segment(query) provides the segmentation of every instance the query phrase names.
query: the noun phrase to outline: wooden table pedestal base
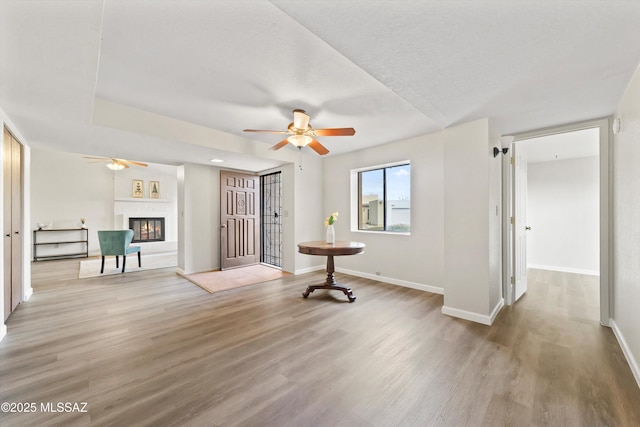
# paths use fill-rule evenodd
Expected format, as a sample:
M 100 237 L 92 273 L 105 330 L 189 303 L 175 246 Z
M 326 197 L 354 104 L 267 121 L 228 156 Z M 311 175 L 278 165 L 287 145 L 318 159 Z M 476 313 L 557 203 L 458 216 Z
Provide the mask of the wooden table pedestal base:
M 350 302 L 354 302 L 356 298 L 352 291 L 349 287 L 342 285 L 338 284 L 335 280 L 334 271 L 334 262 L 333 255 L 327 255 L 327 278 L 324 284 L 316 285 L 309 285 L 304 293 L 302 294 L 304 298 L 308 298 L 309 294 L 317 289 L 336 290 L 341 291 L 347 296 Z
M 349 287 L 336 283 L 334 275 L 334 256 L 355 255 L 363 252 L 365 248 L 364 243 L 345 241 L 337 241 L 333 243 L 327 243 L 323 241 L 313 241 L 298 244 L 299 252 L 304 254 L 313 255 L 327 256 L 327 268 L 326 266 L 327 276 L 326 281 L 322 284 L 308 286 L 306 290 L 302 295 L 306 299 L 311 293 L 317 289 L 336 290 L 343 292 L 348 298 L 350 303 L 357 299 Z

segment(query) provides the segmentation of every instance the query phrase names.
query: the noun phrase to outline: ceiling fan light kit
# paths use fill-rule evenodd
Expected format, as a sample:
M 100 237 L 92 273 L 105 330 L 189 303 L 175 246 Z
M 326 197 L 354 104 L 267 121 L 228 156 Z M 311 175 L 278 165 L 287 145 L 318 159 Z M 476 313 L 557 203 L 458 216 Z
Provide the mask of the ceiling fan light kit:
M 313 141 L 313 138 L 307 135 L 292 135 L 287 138 L 287 141 L 295 146 L 299 148 L 302 148 L 309 144 Z
M 303 110 L 294 108 L 293 112 L 294 120 L 289 125 L 286 131 L 268 130 L 245 129 L 244 132 L 255 132 L 281 134 L 291 134 L 289 136 L 270 148 L 272 150 L 278 150 L 290 143 L 299 149 L 308 146 L 320 155 L 325 155 L 329 153 L 328 149 L 314 138 L 318 136 L 351 136 L 355 134 L 355 129 L 351 128 L 341 128 L 313 129 L 310 123 L 310 116 Z
M 115 171 L 124 169 L 125 167 L 124 165 L 114 162 L 110 162 L 112 163 L 107 163 L 106 166 L 108 168 Z

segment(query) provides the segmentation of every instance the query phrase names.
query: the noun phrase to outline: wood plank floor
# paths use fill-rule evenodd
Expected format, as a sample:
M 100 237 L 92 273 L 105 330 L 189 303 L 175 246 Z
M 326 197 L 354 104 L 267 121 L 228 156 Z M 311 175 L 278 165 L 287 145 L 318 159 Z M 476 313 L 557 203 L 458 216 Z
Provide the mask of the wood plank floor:
M 598 286 L 596 277 L 531 270 L 529 292 L 514 306 L 503 309 L 492 328 L 441 315 L 442 296 L 339 274 L 338 281 L 351 286 L 358 300 L 350 305 L 341 292 L 316 291 L 306 300 L 300 296 L 308 284 L 325 280 L 323 272 L 288 277 L 263 284 L 210 294 L 167 269 L 77 280 L 78 261 L 68 260 L 35 263 L 32 269 L 34 295 L 13 314 L 7 323 L 9 333 L 0 344 L 0 402 L 36 403 L 36 413 L 0 413 L 1 426 L 413 426 L 640 426 L 640 391 L 611 330 L 598 325 Z M 41 403 L 86 402 L 87 413 L 42 412 Z

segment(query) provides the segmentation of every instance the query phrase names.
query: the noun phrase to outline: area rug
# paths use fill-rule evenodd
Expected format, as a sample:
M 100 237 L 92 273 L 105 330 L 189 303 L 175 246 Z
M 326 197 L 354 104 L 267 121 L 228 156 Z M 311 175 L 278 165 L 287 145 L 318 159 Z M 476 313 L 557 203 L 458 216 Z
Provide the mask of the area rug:
M 131 255 L 127 257 L 126 269 L 124 274 L 148 270 L 164 268 L 177 266 L 177 253 L 165 253 L 161 254 L 142 254 L 141 259 L 142 267 L 138 267 L 137 255 Z M 101 258 L 86 260 L 80 262 L 79 274 L 78 278 L 84 278 L 108 275 L 117 274 L 122 274 L 122 256 L 119 260 L 119 268 L 116 268 L 115 261 L 115 256 L 108 256 L 105 260 L 104 274 L 100 274 L 101 262 Z
M 185 278 L 207 291 L 213 293 L 221 291 L 255 284 L 280 278 L 290 274 L 276 268 L 260 264 L 257 264 L 248 266 L 225 270 L 217 270 L 208 272 L 185 275 Z

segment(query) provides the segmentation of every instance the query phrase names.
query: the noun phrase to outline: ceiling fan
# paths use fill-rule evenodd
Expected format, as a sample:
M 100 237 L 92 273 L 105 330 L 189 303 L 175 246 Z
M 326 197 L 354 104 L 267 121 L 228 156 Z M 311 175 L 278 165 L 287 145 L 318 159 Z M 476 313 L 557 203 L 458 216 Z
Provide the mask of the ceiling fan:
M 245 129 L 244 132 L 260 132 L 278 134 L 289 134 L 289 136 L 270 148 L 273 150 L 277 150 L 290 143 L 301 149 L 307 145 L 320 155 L 326 155 L 330 151 L 320 143 L 315 137 L 324 136 L 351 136 L 355 134 L 355 128 L 339 128 L 313 129 L 309 122 L 310 118 L 303 109 L 293 109 L 294 122 L 290 123 L 286 131 Z
M 143 167 L 147 167 L 148 165 L 144 163 L 123 159 L 102 157 L 84 156 L 82 157 L 93 160 L 89 163 L 103 162 L 101 161 L 109 162 L 105 165 L 110 169 L 115 170 L 120 170 L 125 168 L 129 168 L 129 165 L 139 166 Z

